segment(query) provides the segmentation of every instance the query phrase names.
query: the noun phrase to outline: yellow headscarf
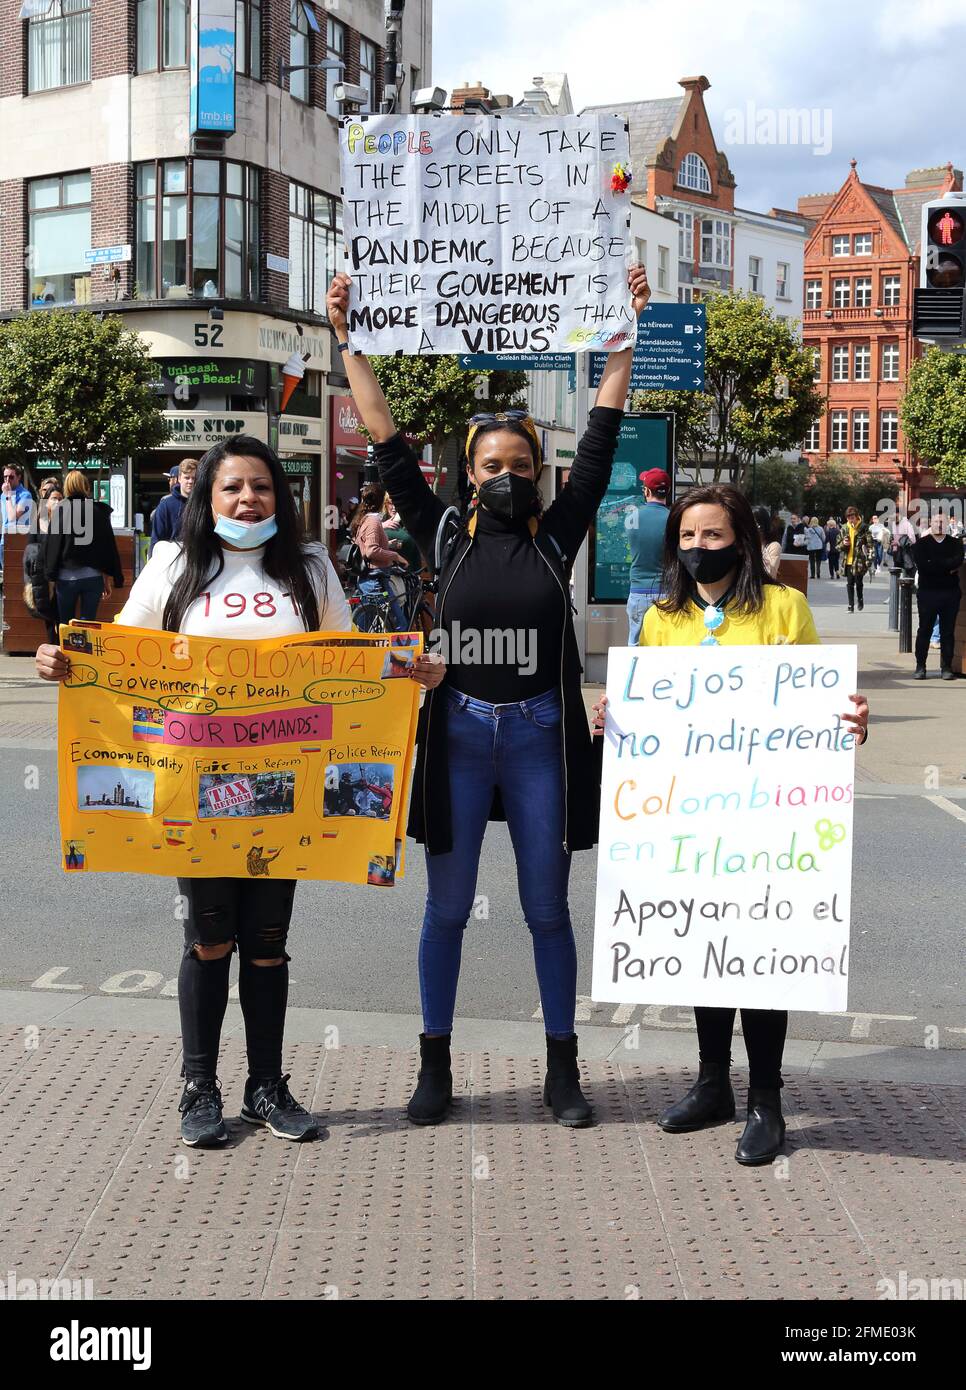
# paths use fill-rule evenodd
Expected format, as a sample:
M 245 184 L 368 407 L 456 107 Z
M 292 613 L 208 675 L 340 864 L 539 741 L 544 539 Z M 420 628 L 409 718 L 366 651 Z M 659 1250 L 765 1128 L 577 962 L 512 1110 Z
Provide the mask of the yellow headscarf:
M 543 466 L 542 451 L 538 434 L 532 418 L 528 415 L 521 417 L 514 415 L 509 415 L 503 412 L 498 412 L 477 423 L 471 422 L 468 429 L 465 445 L 466 457 L 469 461 L 472 442 L 476 433 L 481 426 L 495 422 L 507 423 L 521 426 L 533 443 L 535 455 L 535 466 L 534 477 L 536 481 L 539 477 Z

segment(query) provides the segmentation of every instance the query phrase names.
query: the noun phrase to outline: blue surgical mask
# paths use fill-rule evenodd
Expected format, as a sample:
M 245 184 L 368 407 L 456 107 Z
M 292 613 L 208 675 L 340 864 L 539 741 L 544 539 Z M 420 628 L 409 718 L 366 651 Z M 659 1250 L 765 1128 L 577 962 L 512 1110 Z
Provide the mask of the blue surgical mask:
M 223 515 L 218 515 L 215 522 L 214 531 L 220 538 L 241 549 L 248 550 L 261 546 L 275 535 L 277 531 L 276 518 L 274 514 L 260 521 L 251 523 L 236 520 Z

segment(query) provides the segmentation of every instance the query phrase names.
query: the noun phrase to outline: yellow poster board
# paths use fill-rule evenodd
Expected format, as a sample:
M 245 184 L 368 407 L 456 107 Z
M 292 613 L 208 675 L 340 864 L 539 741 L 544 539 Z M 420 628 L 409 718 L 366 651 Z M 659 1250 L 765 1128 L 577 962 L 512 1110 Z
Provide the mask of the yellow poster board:
M 58 730 L 59 806 L 63 869 L 68 872 L 129 872 L 186 877 L 262 877 L 327 880 L 390 886 L 400 877 L 419 692 L 410 669 L 423 644 L 421 634 L 308 633 L 262 641 L 200 638 L 108 624 L 74 622 L 59 629 L 71 672 L 60 688 Z

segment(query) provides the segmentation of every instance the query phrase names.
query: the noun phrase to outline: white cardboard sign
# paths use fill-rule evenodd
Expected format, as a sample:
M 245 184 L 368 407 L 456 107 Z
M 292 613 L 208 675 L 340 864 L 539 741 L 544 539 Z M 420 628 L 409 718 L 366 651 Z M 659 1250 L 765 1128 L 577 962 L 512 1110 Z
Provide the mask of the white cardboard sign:
M 855 647 L 784 646 L 611 648 L 609 653 L 592 987 L 595 1001 L 840 1012 L 847 1007 L 855 739 L 839 716 L 853 709 L 857 664 Z
M 611 188 L 616 165 L 629 166 L 629 142 L 624 118 L 599 114 L 553 118 L 439 115 L 365 116 L 343 122 L 340 138 L 347 271 L 353 278 L 348 321 L 350 349 L 375 354 L 526 354 L 621 349 L 636 341 L 636 325 L 627 284 L 630 188 L 619 194 Z

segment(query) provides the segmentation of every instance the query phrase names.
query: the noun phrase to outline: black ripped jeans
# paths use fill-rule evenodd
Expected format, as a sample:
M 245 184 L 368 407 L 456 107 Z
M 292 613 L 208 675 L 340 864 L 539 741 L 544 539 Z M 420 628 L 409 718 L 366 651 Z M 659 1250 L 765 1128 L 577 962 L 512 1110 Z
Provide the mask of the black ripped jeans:
M 249 1073 L 257 1081 L 270 1081 L 282 1075 L 282 1046 L 288 987 L 288 956 L 285 950 L 296 885 L 294 880 L 218 878 L 178 878 L 179 891 L 187 901 L 185 948 L 178 980 L 185 1076 L 189 1081 L 215 1077 L 221 1030 L 227 1005 L 231 951 L 214 960 L 202 960 L 194 951 L 195 945 L 214 946 L 232 942 L 239 955 L 239 999 L 245 1023 Z M 254 961 L 282 959 L 276 966 L 255 966 Z

